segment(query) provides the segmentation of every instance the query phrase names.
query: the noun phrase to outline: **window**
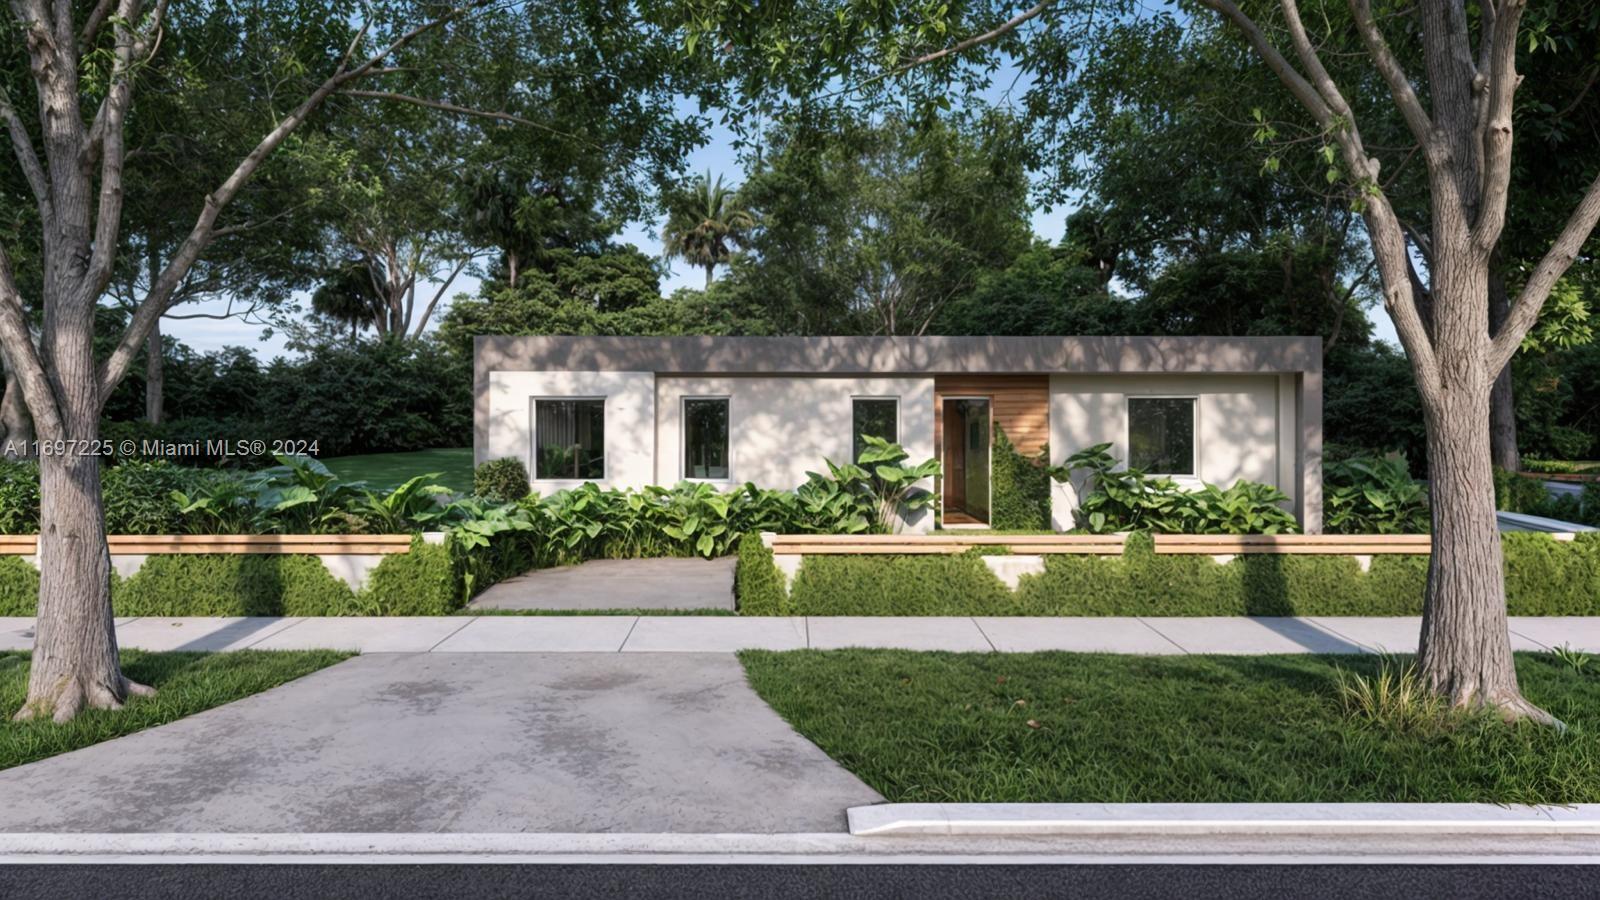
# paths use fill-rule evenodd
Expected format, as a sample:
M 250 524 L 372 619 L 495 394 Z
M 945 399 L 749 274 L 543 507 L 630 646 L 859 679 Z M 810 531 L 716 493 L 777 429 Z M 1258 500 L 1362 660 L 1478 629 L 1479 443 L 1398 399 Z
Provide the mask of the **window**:
M 865 436 L 873 436 L 892 443 L 898 443 L 898 400 L 893 398 L 854 398 L 852 410 L 852 427 L 853 461 L 858 461 L 866 447 Z
M 540 480 L 596 480 L 604 478 L 604 399 L 565 399 L 553 400 L 537 399 L 535 403 L 535 479 Z
M 684 478 L 720 480 L 729 478 L 729 402 L 727 398 L 685 399 L 683 403 L 684 437 Z
M 1152 474 L 1175 475 L 1195 475 L 1195 398 L 1129 398 L 1128 403 L 1128 423 L 1129 466 Z

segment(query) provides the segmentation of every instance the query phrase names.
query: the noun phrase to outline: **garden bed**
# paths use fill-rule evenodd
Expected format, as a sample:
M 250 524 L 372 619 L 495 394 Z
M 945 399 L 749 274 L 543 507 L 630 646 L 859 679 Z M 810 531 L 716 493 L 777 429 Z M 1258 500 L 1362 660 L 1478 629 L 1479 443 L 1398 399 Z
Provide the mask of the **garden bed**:
M 17 723 L 10 720 L 25 700 L 30 653 L 0 651 L 0 769 L 20 765 L 160 725 L 270 689 L 348 658 L 353 654 L 335 651 L 244 651 L 216 654 L 185 652 L 152 653 L 126 649 L 120 654 L 125 675 L 158 691 L 154 697 L 133 697 L 121 711 L 88 710 L 62 726 L 49 721 Z
M 1141 657 L 1088 654 L 962 654 L 875 650 L 748 652 L 739 654 L 754 689 L 791 725 L 892 802 L 1463 802 L 1572 804 L 1600 802 L 1600 750 L 1589 733 L 1600 720 L 1600 670 L 1575 668 L 1548 655 L 1518 654 L 1517 667 L 1526 696 L 1573 726 L 1566 734 L 1532 725 L 1504 726 L 1498 720 L 1448 715 L 1434 724 L 1402 727 L 1363 720 L 1346 713 L 1336 693 L 1337 669 L 1370 676 L 1384 663 L 1380 658 L 1307 656 Z

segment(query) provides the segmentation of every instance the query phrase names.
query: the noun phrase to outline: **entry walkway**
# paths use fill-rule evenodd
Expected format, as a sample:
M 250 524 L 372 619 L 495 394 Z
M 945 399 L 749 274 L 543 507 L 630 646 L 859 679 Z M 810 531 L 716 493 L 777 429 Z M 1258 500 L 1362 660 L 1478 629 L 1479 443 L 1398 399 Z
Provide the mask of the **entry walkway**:
M 367 652 L 731 652 L 743 649 L 793 650 L 862 647 L 920 650 L 1028 652 L 1048 650 L 1140 654 L 1412 653 L 1416 648 L 1420 625 L 1418 618 L 1259 617 L 1177 618 L 941 617 L 790 617 L 581 615 L 294 618 L 136 618 L 117 620 L 120 645 L 147 650 L 346 649 Z M 1563 646 L 1600 654 L 1600 617 L 1511 618 L 1513 649 L 1540 651 Z M 0 651 L 31 648 L 33 619 L 0 619 Z
M 470 602 L 473 609 L 608 610 L 734 610 L 734 556 L 713 559 L 689 558 L 661 558 L 589 561 L 577 565 L 538 569 L 494 584 Z

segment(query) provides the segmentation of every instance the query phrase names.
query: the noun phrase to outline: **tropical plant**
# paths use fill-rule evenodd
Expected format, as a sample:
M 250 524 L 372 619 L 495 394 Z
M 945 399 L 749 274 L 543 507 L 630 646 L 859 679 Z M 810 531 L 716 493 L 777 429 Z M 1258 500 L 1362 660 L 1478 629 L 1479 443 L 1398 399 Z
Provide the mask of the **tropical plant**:
M 342 483 L 321 461 L 305 456 L 276 455 L 279 465 L 250 475 L 249 485 L 254 491 L 254 505 L 266 515 L 262 520 L 273 532 L 318 534 L 365 530 L 352 511 L 360 499 L 364 484 L 357 482 Z
M 905 465 L 910 454 L 898 444 L 870 435 L 862 435 L 866 446 L 855 464 L 840 464 L 824 459 L 829 475 L 808 471 L 808 482 L 796 491 L 802 508 L 814 520 L 838 524 L 841 534 L 866 531 L 887 532 L 894 530 L 911 514 L 932 507 L 938 495 L 916 486 L 921 481 L 941 474 L 940 462 L 931 459 L 915 465 Z
M 1077 471 L 1086 471 L 1093 489 L 1082 495 L 1074 515 L 1078 527 L 1093 533 L 1132 531 L 1201 534 L 1266 534 L 1293 533 L 1299 525 L 1283 505 L 1289 498 L 1274 486 L 1241 480 L 1225 490 L 1206 483 L 1192 490 L 1167 477 L 1152 477 L 1135 468 L 1117 469 L 1118 461 L 1109 453 L 1110 443 L 1097 444 L 1071 455 L 1062 466 L 1051 467 L 1050 475 L 1058 481 L 1070 481 Z
M 212 534 L 240 534 L 256 532 L 259 512 L 255 504 L 255 494 L 242 478 L 226 473 L 216 473 L 211 477 L 201 480 L 191 491 L 175 490 L 168 496 L 177 507 L 187 533 Z
M 706 269 L 706 288 L 711 285 L 716 267 L 731 262 L 734 251 L 744 247 L 755 224 L 755 215 L 740 205 L 736 192 L 724 186 L 720 174 L 713 183 L 709 170 L 704 176 L 696 179 L 687 190 L 670 199 L 668 219 L 664 231 L 664 251 L 667 256 L 681 258 L 692 265 Z
M 1359 457 L 1329 464 L 1324 473 L 1324 528 L 1330 534 L 1381 534 L 1426 533 L 1431 529 L 1426 487 L 1411 477 L 1405 459 L 1400 457 Z
M 363 489 L 355 511 L 364 518 L 373 530 L 385 533 L 399 533 L 419 527 L 423 528 L 446 519 L 451 512 L 438 501 L 451 493 L 450 488 L 434 483 L 442 473 L 429 473 L 413 477 L 387 493 Z

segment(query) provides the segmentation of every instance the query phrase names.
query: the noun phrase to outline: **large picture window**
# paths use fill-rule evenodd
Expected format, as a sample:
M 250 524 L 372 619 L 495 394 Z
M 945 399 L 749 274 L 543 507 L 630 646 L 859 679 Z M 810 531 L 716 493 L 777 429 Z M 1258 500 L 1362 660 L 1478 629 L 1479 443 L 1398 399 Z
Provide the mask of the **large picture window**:
M 898 428 L 899 400 L 892 398 L 854 398 L 852 412 L 852 427 L 853 461 L 858 461 L 866 447 L 865 436 L 873 436 L 892 443 L 899 443 Z
M 604 445 L 604 399 L 536 399 L 535 404 L 535 478 L 539 480 L 602 480 L 605 476 Z
M 684 444 L 684 478 L 721 480 L 729 478 L 729 402 L 727 398 L 698 398 L 683 400 Z
M 1195 398 L 1129 398 L 1128 403 L 1128 429 L 1129 466 L 1150 474 L 1173 475 L 1194 475 L 1196 471 L 1195 452 Z

